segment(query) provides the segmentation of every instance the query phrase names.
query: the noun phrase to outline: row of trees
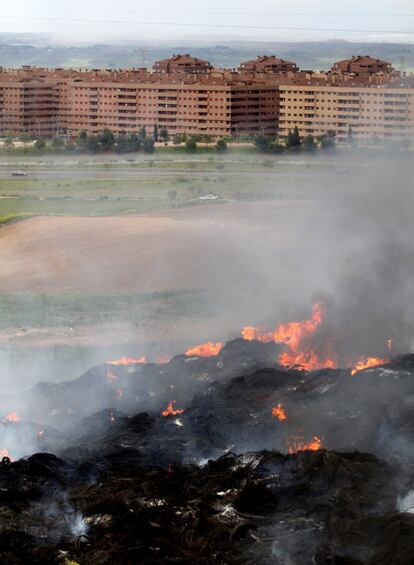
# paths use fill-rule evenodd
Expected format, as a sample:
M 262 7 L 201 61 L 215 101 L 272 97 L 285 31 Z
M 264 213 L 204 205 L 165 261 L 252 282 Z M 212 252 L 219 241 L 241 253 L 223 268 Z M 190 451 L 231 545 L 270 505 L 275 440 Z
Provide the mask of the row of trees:
M 310 134 L 302 138 L 296 125 L 293 130 L 289 131 L 288 135 L 285 141 L 281 142 L 274 136 L 260 135 L 255 138 L 254 144 L 259 151 L 266 153 L 280 153 L 286 150 L 313 152 L 319 147 L 326 150 L 333 150 L 336 145 L 335 140 L 336 132 L 328 132 L 323 136 L 316 138 Z
M 141 150 L 147 153 L 152 153 L 154 150 L 154 144 L 159 135 L 158 130 L 154 131 L 152 136 L 148 136 L 144 126 L 138 133 L 115 135 L 111 130 L 107 129 L 96 135 L 89 134 L 85 131 L 80 132 L 76 141 L 76 146 L 81 149 L 84 149 L 91 152 L 108 151 L 116 151 L 120 153 L 136 152 Z M 164 135 L 168 136 L 168 132 Z
M 142 151 L 146 153 L 153 153 L 155 142 L 162 141 L 167 143 L 170 137 L 166 127 L 159 130 L 156 124 L 151 134 L 147 134 L 146 128 L 142 127 L 137 133 L 115 135 L 110 129 L 105 129 L 97 135 L 87 133 L 85 130 L 80 132 L 75 142 L 65 141 L 59 137 L 54 138 L 49 142 L 39 138 L 35 142 L 35 149 L 44 150 L 47 146 L 54 150 L 72 150 L 76 149 L 93 153 L 115 151 L 121 154 Z M 335 132 L 330 132 L 318 138 L 310 135 L 301 138 L 297 126 L 289 133 L 286 140 L 280 141 L 276 136 L 264 135 L 259 135 L 254 138 L 254 144 L 259 151 L 265 153 L 280 153 L 287 150 L 313 152 L 319 147 L 328 150 L 335 149 Z M 173 143 L 184 147 L 185 151 L 189 153 L 195 153 L 201 143 L 211 147 L 215 137 L 208 134 L 188 135 L 184 133 L 173 136 Z M 227 151 L 227 144 L 225 139 L 219 139 L 215 144 L 214 149 L 219 153 Z M 349 135 L 350 143 L 352 142 L 352 131 Z M 14 145 L 12 143 L 4 145 Z
M 65 142 L 62 138 L 57 137 L 48 142 L 41 138 L 35 141 L 35 148 L 38 150 L 44 150 L 47 146 L 54 150 L 72 150 L 76 149 L 93 153 L 102 152 L 115 151 L 119 153 L 128 153 L 142 151 L 146 153 L 152 153 L 156 142 L 161 141 L 165 143 L 169 142 L 169 132 L 163 127 L 160 131 L 156 125 L 149 136 L 144 126 L 138 133 L 116 135 L 109 129 L 105 129 L 100 133 L 96 135 L 88 133 L 84 130 L 79 133 L 75 142 Z M 184 145 L 185 150 L 190 153 L 197 151 L 199 143 L 209 144 L 213 141 L 213 137 L 208 135 L 198 135 L 176 134 L 173 139 L 174 145 Z M 227 150 L 227 144 L 224 139 L 219 139 L 215 145 L 216 152 L 223 152 Z
M 184 142 L 185 151 L 191 153 L 195 153 L 198 149 L 198 145 L 197 136 L 193 136 L 187 137 L 187 135 L 185 141 L 180 141 L 180 144 Z M 218 153 L 222 153 L 227 151 L 227 142 L 223 139 L 219 139 L 215 145 L 215 149 Z

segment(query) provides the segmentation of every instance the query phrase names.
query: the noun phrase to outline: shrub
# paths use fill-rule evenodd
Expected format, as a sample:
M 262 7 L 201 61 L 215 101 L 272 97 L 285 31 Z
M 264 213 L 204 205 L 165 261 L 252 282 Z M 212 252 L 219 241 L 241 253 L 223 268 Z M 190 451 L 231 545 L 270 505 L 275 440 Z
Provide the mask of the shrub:
M 185 147 L 187 152 L 193 153 L 197 151 L 197 143 L 194 138 L 188 138 L 185 143 Z
M 216 151 L 221 153 L 227 151 L 227 144 L 224 139 L 219 139 L 216 144 Z

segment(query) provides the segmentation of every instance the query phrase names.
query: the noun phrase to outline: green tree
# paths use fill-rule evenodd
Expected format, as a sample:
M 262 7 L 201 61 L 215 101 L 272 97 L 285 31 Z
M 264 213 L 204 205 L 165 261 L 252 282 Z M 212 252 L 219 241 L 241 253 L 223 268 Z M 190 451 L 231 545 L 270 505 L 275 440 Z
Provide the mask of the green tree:
M 44 139 L 40 138 L 36 140 L 34 145 L 36 149 L 36 150 L 41 151 L 45 149 L 46 145 L 46 143 Z
M 53 149 L 57 150 L 62 149 L 64 145 L 64 141 L 60 138 L 58 137 L 54 137 L 52 140 L 51 144 Z
M 115 137 L 113 133 L 110 129 L 106 128 L 96 137 L 101 148 L 106 151 L 111 149 L 114 147 L 115 143 Z
M 264 135 L 259 135 L 255 137 L 254 143 L 256 148 L 261 152 L 270 152 L 271 150 L 272 139 L 268 136 Z
M 123 135 L 118 135 L 115 140 L 116 150 L 120 153 L 125 153 L 129 151 L 129 145 L 127 136 Z
M 216 144 L 216 150 L 217 152 L 222 153 L 227 151 L 227 144 L 224 139 L 219 139 Z
M 155 142 L 158 142 L 159 138 L 159 132 L 157 124 L 155 124 L 153 130 L 153 138 Z
M 92 153 L 98 152 L 100 148 L 100 144 L 97 136 L 93 135 L 88 135 L 86 139 L 85 146 L 85 148 L 90 152 L 94 152 Z
M 197 151 L 197 143 L 193 137 L 191 137 L 187 139 L 185 143 L 185 148 L 187 152 L 193 153 Z
M 326 136 L 321 139 L 321 148 L 324 150 L 330 151 L 334 150 L 336 146 L 334 137 Z
M 351 145 L 355 143 L 355 140 L 353 135 L 353 131 L 351 125 L 349 125 L 347 133 L 347 143 Z
M 293 131 L 289 131 L 288 136 L 286 142 L 286 147 L 289 149 L 296 148 L 296 149 L 300 147 L 301 145 L 301 141 L 299 131 L 297 126 L 295 125 L 294 129 Z
M 162 128 L 160 131 L 160 136 L 162 140 L 166 143 L 168 142 L 169 138 L 168 130 L 166 128 Z
M 180 145 L 181 143 L 185 143 L 187 140 L 187 134 L 183 133 L 179 133 L 175 135 L 173 139 L 173 143 L 176 145 Z
M 139 151 L 141 148 L 142 142 L 138 135 L 134 133 L 133 133 L 129 135 L 128 140 L 130 145 L 131 151 Z
M 208 134 L 205 134 L 201 135 L 199 140 L 207 145 L 212 142 L 213 138 L 212 135 Z
M 142 141 L 146 139 L 147 135 L 146 128 L 144 125 L 140 130 L 138 134 L 139 137 Z
M 312 152 L 316 150 L 317 149 L 317 145 L 314 136 L 309 134 L 303 140 L 303 149 L 308 152 Z
M 143 151 L 146 153 L 153 153 L 154 151 L 154 139 L 147 137 L 143 140 L 142 147 Z
M 87 141 L 88 135 L 86 131 L 87 130 L 83 130 L 81 131 L 80 131 L 77 138 L 77 142 L 76 142 L 78 146 L 85 147 Z
M 281 153 L 285 151 L 286 149 L 285 145 L 278 143 L 273 143 L 271 147 L 272 153 Z

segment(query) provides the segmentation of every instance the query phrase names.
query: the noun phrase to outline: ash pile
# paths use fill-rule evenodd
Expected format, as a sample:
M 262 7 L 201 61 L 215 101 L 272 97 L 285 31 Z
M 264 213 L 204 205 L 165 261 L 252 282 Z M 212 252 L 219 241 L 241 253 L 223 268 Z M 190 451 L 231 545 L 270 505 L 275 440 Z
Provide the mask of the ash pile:
M 164 364 L 136 362 L 95 367 L 77 380 L 58 384 L 42 383 L 26 393 L 0 400 L 0 410 L 5 416 L 0 428 L 3 461 L 0 467 L 0 554 L 6 563 L 123 564 L 199 563 L 282 564 L 406 565 L 414 563 L 414 447 L 414 355 L 403 356 L 353 374 L 350 369 L 293 370 L 278 365 L 280 345 L 239 339 L 225 345 L 216 355 L 205 357 L 181 355 Z

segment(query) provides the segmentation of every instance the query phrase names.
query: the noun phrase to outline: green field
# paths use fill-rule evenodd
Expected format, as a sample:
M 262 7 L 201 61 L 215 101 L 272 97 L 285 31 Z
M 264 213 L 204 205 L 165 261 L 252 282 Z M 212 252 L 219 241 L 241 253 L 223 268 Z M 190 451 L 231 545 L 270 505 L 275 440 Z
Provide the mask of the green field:
M 99 162 L 85 159 L 81 161 L 62 159 L 15 159 L 5 158 L 0 160 L 0 222 L 7 222 L 33 215 L 59 215 L 102 216 L 131 214 L 199 204 L 207 205 L 221 201 L 298 198 L 317 195 L 318 188 L 309 183 L 309 170 L 326 168 L 326 164 L 315 158 L 308 158 L 303 167 L 297 168 L 286 159 L 265 158 L 259 155 L 244 156 L 236 153 L 223 158 L 204 155 L 195 157 L 134 159 Z M 209 203 L 200 201 L 198 197 L 211 192 L 218 196 L 218 200 Z M 10 176 L 13 169 L 25 170 L 27 177 L 18 178 Z
M 226 300 L 234 300 L 234 296 L 224 293 L 219 296 L 215 293 L 204 290 L 188 291 L 149 292 L 104 294 L 77 293 L 41 294 L 22 293 L 18 294 L 2 294 L 0 302 L 0 331 L 8 330 L 12 327 L 23 329 L 28 327 L 35 328 L 53 328 L 71 325 L 86 326 L 93 326 L 101 324 L 122 322 L 136 324 L 145 319 L 157 320 L 167 322 L 181 318 L 191 318 L 196 316 L 216 313 L 219 308 L 219 302 Z

